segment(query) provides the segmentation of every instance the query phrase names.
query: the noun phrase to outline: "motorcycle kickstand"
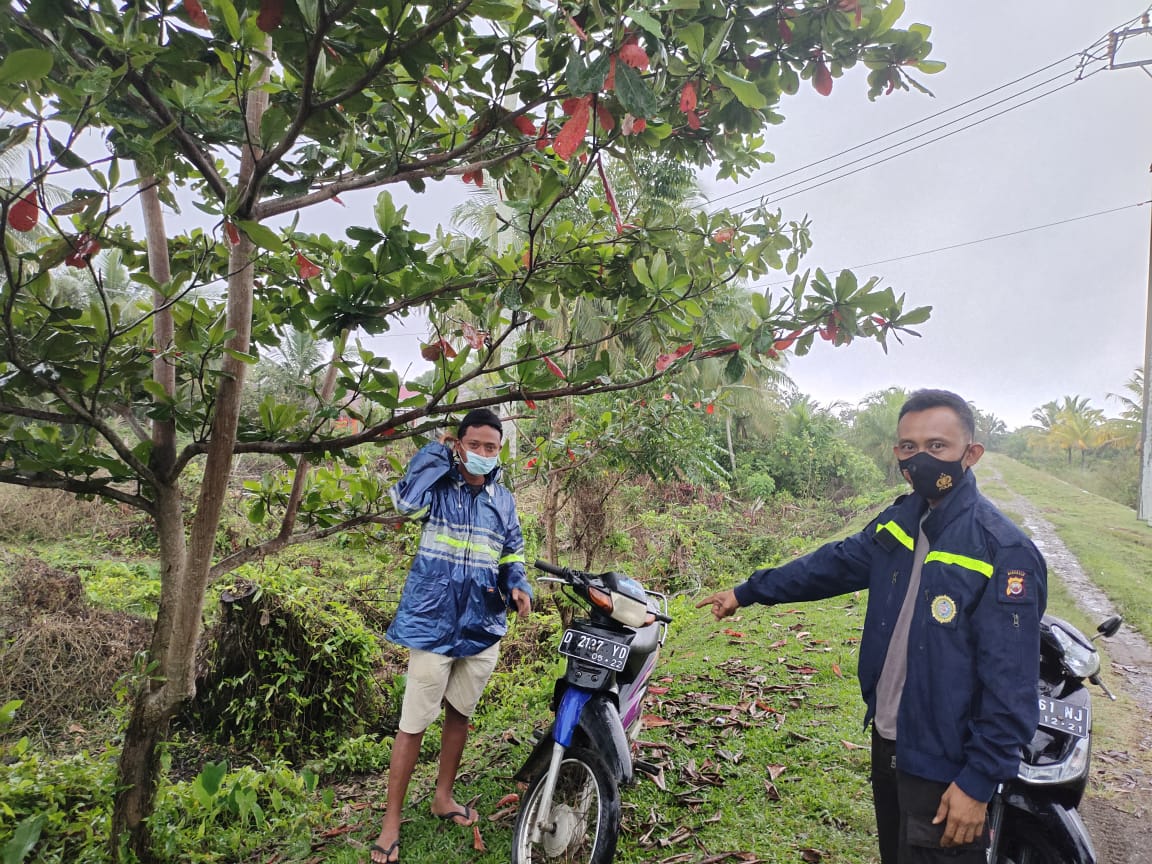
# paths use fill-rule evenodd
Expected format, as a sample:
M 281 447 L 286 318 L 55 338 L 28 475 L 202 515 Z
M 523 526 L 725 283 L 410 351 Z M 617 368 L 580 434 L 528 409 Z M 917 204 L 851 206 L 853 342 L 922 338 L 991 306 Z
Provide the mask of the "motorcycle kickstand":
M 544 782 L 542 792 L 530 832 L 530 843 L 541 843 L 544 830 L 552 833 L 555 829 L 555 825 L 552 819 L 552 799 L 556 785 L 562 760 L 567 748 L 558 742 L 554 742 L 550 762 Z

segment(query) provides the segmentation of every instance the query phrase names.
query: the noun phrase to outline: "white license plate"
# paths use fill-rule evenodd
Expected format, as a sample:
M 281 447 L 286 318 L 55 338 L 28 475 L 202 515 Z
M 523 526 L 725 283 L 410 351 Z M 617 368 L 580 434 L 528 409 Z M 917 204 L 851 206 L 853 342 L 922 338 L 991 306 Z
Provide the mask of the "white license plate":
M 1042 696 L 1038 698 L 1040 714 L 1040 725 L 1052 729 L 1069 733 L 1077 737 L 1087 737 L 1090 727 L 1090 710 L 1088 706 L 1054 698 Z
M 618 672 L 623 670 L 630 650 L 627 644 L 576 630 L 569 629 L 564 632 L 559 648 L 561 654 L 583 660 Z

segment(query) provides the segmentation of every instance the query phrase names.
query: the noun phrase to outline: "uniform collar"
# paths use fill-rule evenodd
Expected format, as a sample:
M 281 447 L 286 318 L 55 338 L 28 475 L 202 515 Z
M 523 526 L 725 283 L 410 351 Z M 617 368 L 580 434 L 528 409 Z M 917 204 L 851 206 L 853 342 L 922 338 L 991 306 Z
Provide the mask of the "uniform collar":
M 973 472 L 971 467 L 964 472 L 958 485 L 940 501 L 938 505 L 931 509 L 923 524 L 924 531 L 930 542 L 934 541 L 952 521 L 965 511 L 978 494 L 977 485 Z M 923 506 L 928 506 L 925 500 Z

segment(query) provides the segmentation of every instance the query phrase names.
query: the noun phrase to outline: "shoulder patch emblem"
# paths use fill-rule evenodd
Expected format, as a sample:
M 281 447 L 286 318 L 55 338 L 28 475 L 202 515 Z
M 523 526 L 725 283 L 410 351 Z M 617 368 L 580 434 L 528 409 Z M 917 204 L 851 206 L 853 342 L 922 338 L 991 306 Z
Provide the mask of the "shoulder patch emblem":
M 1026 595 L 1026 573 L 1021 570 L 1009 570 L 1006 575 L 1006 579 L 1005 596 L 1022 600 Z
M 938 622 L 942 624 L 950 623 L 956 616 L 957 610 L 955 601 L 950 597 L 946 595 L 938 595 L 933 600 L 931 604 L 931 610 L 933 618 Z

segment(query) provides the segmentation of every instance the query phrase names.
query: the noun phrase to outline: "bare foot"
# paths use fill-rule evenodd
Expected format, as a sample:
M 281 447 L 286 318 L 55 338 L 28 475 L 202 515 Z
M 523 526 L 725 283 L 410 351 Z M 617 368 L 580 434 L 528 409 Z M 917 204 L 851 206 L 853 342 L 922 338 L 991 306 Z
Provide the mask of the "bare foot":
M 440 819 L 447 820 L 451 819 L 455 824 L 464 827 L 471 827 L 478 819 L 478 814 L 475 809 L 467 805 L 458 805 L 454 800 L 450 800 L 444 805 L 440 806 L 434 801 L 431 808 L 433 815 Z

